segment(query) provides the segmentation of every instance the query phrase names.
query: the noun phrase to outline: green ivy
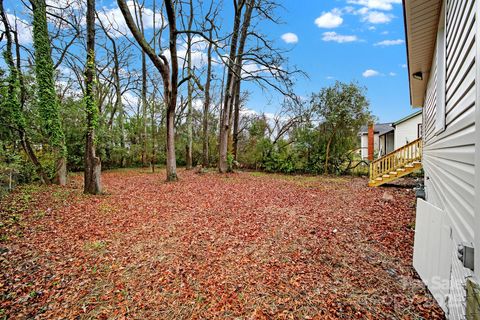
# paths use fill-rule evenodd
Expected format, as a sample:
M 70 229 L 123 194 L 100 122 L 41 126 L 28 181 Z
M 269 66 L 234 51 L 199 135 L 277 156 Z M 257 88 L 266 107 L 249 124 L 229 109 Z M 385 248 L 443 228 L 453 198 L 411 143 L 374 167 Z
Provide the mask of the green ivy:
M 93 131 L 97 129 L 99 120 L 98 109 L 95 99 L 94 94 L 94 88 L 96 80 L 94 75 L 95 65 L 95 54 L 92 49 L 87 56 L 87 63 L 86 70 L 90 70 L 93 79 L 92 83 L 86 84 L 89 86 L 86 91 L 88 94 L 85 95 L 85 101 L 87 117 L 89 120 L 87 124 L 87 131 Z
M 65 138 L 59 114 L 59 103 L 55 88 L 54 67 L 51 55 L 51 50 L 46 13 L 46 6 L 44 0 L 36 0 L 33 9 L 33 35 L 35 54 L 35 70 L 37 85 L 37 96 L 36 105 L 44 122 L 44 127 L 48 135 L 51 146 L 59 152 L 61 157 L 67 156 L 67 150 L 65 146 Z
M 6 122 L 12 124 L 18 129 L 22 130 L 26 127 L 26 123 L 21 108 L 19 98 L 19 94 L 20 88 L 18 70 L 14 66 L 13 58 L 11 52 L 8 50 L 4 50 L 3 55 L 6 63 L 9 67 L 9 75 L 6 80 L 8 88 L 7 90 L 5 99 L 3 101 L 2 106 L 5 113 Z

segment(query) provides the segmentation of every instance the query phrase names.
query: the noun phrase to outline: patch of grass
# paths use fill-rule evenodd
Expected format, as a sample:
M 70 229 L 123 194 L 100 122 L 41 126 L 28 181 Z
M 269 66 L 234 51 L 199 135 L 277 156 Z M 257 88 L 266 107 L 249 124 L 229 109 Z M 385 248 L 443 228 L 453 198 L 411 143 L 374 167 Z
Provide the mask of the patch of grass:
M 250 175 L 256 177 L 262 177 L 267 175 L 269 175 L 263 172 L 250 172 Z
M 71 193 L 71 190 L 63 188 L 59 189 L 58 189 L 53 192 L 52 195 L 55 200 L 63 200 L 69 197 Z
M 274 179 L 278 179 L 293 182 L 302 186 L 310 186 L 314 183 L 343 183 L 348 181 L 348 178 L 339 176 L 335 176 L 319 175 L 315 176 L 309 175 L 292 175 L 276 173 L 256 172 L 250 172 L 250 175 L 256 177 L 260 178 L 267 177 Z
M 407 226 L 408 229 L 415 230 L 415 225 L 416 227 L 415 221 L 411 221 Z
M 102 214 L 106 214 L 114 212 L 114 207 L 107 203 L 101 203 L 98 208 L 100 213 Z
M 107 247 L 107 243 L 104 241 L 100 240 L 97 240 L 93 241 L 89 241 L 85 243 L 84 248 L 89 251 L 97 252 L 101 253 L 105 252 Z

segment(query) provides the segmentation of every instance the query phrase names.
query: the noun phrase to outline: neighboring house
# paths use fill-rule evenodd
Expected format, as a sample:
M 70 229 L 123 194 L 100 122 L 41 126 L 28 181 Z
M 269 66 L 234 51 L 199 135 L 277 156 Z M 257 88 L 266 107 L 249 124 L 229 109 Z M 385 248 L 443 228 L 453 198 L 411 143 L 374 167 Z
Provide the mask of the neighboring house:
M 374 124 L 374 152 L 375 158 L 379 158 L 421 137 L 422 127 L 422 111 L 420 110 L 405 117 L 393 123 Z M 368 126 L 362 126 L 359 133 L 360 139 L 360 153 L 363 160 L 368 159 Z
M 403 118 L 393 123 L 394 131 L 394 149 L 397 149 L 421 137 L 422 127 L 422 110 L 420 110 Z
M 480 80 L 480 68 L 477 64 L 480 58 L 480 40 L 475 36 L 480 34 L 480 0 L 403 0 L 406 28 L 411 105 L 423 108 L 423 152 L 422 161 L 425 178 L 425 200 L 418 199 L 417 206 L 413 264 L 422 279 L 450 319 L 479 319 L 480 239 L 480 171 L 480 152 L 476 152 L 476 145 L 480 145 L 480 131 L 475 130 L 480 121 L 480 109 L 475 105 L 480 99 L 480 91 L 477 87 Z
M 395 140 L 394 142 L 395 136 L 395 129 L 392 125 L 390 130 L 385 130 L 383 133 L 379 134 L 379 156 L 383 156 L 391 152 L 395 149 Z
M 374 124 L 374 153 L 376 157 L 380 156 L 385 155 L 386 146 L 385 145 L 384 137 L 387 133 L 391 133 L 394 130 L 391 123 L 385 123 L 381 124 Z M 359 137 L 360 135 L 360 153 L 363 160 L 368 159 L 368 126 L 365 125 L 360 128 Z M 393 143 L 391 147 L 393 148 Z M 382 140 L 379 138 L 382 137 Z M 390 145 L 387 146 L 390 148 Z

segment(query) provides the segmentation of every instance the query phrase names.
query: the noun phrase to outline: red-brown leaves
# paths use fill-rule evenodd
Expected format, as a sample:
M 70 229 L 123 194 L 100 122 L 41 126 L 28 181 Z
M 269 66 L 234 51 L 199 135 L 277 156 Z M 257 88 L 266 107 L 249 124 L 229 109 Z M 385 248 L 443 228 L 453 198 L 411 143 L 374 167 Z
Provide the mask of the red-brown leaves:
M 18 192 L 2 204 L 3 210 L 16 206 L 1 217 L 14 213 L 22 217 L 21 222 L 1 228 L 9 237 L 1 245 L 0 310 L 11 317 L 72 318 L 79 316 L 102 319 L 220 319 L 231 318 L 254 319 L 315 319 L 442 318 L 442 313 L 416 276 L 411 266 L 413 238 L 414 193 L 406 188 L 369 189 L 363 179 L 298 177 L 244 173 L 221 175 L 215 173 L 200 175 L 184 171 L 178 183 L 162 183 L 164 173 L 153 174 L 131 170 L 108 172 L 103 175 L 107 196 L 82 196 L 79 178 L 68 188 L 50 187 L 33 192 L 30 208 L 18 207 L 19 199 L 26 193 Z M 393 200 L 383 200 L 384 190 L 393 196 Z

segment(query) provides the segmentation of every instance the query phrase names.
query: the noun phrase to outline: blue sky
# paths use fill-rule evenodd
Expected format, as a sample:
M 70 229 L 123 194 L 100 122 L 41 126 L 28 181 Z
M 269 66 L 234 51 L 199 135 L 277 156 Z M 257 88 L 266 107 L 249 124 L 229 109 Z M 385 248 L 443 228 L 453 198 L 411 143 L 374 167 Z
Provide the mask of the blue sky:
M 307 97 L 313 92 L 317 92 L 323 87 L 333 84 L 336 80 L 348 82 L 355 81 L 367 88 L 367 94 L 373 114 L 382 122 L 393 122 L 415 111 L 410 107 L 409 99 L 403 19 L 401 0 L 333 0 L 329 1 L 313 0 L 294 1 L 290 0 L 278 0 L 283 7 L 276 12 L 283 24 L 260 23 L 261 32 L 268 35 L 281 48 L 288 49 L 289 63 L 308 73 L 308 78 L 299 78 L 295 88 L 298 96 Z M 260 90 L 254 83 L 244 84 L 242 88 L 252 92 L 246 107 L 259 112 L 275 113 L 278 109 L 283 97 L 272 90 L 267 92 Z M 14 12 L 23 19 L 24 24 L 19 23 L 21 42 L 31 44 L 31 26 L 22 3 L 7 2 L 7 10 L 11 16 Z M 104 20 L 115 20 L 128 33 L 126 25 L 120 22 L 123 18 L 114 0 L 97 0 L 97 7 Z M 222 33 L 230 32 L 233 6 L 231 0 L 223 0 Z M 204 48 L 195 53 L 200 65 L 205 54 L 201 52 Z M 48 0 L 49 3 L 60 4 L 71 0 Z M 151 0 L 146 0 L 146 8 L 152 9 Z M 147 23 L 147 35 L 151 27 L 151 23 Z M 217 69 L 217 77 L 221 77 L 221 71 Z
M 318 92 L 321 88 L 332 84 L 335 80 L 346 81 L 356 81 L 367 88 L 367 95 L 371 104 L 371 109 L 381 122 L 392 122 L 414 112 L 409 103 L 409 97 L 402 4 L 400 0 L 347 0 L 325 1 L 312 0 L 304 1 L 290 1 L 283 1 L 284 10 L 279 10 L 278 14 L 285 23 L 280 25 L 266 25 L 264 32 L 277 39 L 279 45 L 291 49 L 289 53 L 290 62 L 308 73 L 309 79 L 300 79 L 296 86 L 297 95 L 307 96 L 312 92 Z M 256 110 L 268 112 L 274 112 L 278 107 L 277 99 L 266 99 L 264 94 L 256 90 L 248 106 Z M 289 44 L 282 40 L 282 34 L 294 33 L 285 37 Z

